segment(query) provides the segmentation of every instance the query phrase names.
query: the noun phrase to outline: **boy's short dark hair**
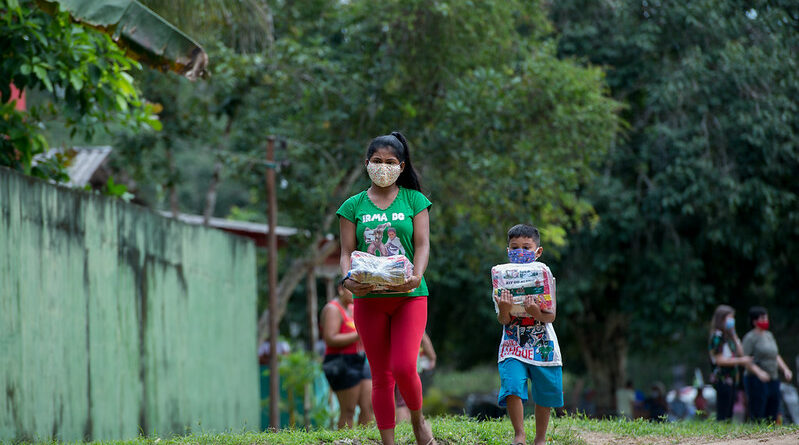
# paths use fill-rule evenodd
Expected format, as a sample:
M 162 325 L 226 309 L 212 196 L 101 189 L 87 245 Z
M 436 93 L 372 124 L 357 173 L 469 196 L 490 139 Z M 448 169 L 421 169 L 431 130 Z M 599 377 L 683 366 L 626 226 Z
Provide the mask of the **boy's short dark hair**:
M 509 229 L 507 236 L 507 240 L 509 243 L 511 239 L 522 237 L 531 238 L 535 242 L 537 246 L 540 246 L 540 235 L 539 230 L 535 227 L 531 225 L 527 224 L 517 224 Z

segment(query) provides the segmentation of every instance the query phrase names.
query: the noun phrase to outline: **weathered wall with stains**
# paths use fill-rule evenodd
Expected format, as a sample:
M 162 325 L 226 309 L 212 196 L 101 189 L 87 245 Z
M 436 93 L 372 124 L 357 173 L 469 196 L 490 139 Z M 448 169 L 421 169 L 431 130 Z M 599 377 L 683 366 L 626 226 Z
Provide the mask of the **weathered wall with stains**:
M 259 384 L 256 355 L 256 279 L 255 250 L 251 243 L 220 231 L 178 223 L 142 208 L 109 198 L 59 187 L 0 168 L 0 439 L 126 439 L 143 434 L 162 436 L 177 432 L 259 428 Z

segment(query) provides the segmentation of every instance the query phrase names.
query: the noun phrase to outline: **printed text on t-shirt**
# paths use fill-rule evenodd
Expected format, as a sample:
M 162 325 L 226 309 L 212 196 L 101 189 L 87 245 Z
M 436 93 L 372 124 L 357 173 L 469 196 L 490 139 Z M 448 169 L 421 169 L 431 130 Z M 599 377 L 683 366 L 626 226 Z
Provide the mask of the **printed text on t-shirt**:
M 376 213 L 377 214 L 366 214 L 362 216 L 362 222 L 367 223 L 373 221 L 389 221 L 385 213 L 380 214 Z M 403 220 L 405 219 L 405 213 L 392 213 L 392 221 Z

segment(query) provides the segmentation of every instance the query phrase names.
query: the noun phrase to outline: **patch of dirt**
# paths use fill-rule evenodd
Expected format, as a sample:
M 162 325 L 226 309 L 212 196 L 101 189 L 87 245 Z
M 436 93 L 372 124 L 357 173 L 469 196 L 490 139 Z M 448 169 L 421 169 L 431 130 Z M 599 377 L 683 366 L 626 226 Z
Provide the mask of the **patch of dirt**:
M 619 436 L 615 436 L 611 434 L 591 431 L 581 431 L 577 434 L 589 445 L 663 445 L 667 444 L 692 445 L 799 445 L 799 433 L 795 432 L 786 434 L 778 432 L 762 435 L 751 436 L 733 439 L 725 439 L 721 440 L 714 438 L 705 438 L 701 437 L 680 439 L 661 437 L 645 436 L 639 437 Z

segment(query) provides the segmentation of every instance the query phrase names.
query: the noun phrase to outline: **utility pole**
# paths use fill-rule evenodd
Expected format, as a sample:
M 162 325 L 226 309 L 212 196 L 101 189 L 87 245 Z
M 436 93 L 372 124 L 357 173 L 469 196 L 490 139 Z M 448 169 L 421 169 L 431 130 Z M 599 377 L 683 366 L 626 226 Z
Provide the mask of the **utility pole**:
M 312 356 L 316 358 L 316 342 L 319 336 L 319 330 L 317 290 L 315 267 L 312 267 L 309 272 L 306 278 L 306 283 L 307 291 L 306 314 L 309 331 L 309 336 L 308 349 Z
M 277 313 L 277 236 L 276 232 L 277 224 L 277 201 L 275 185 L 275 178 L 274 145 L 275 139 L 272 135 L 267 138 L 266 155 L 266 186 L 268 197 L 268 270 L 269 304 L 270 365 L 270 427 L 276 430 L 280 428 L 280 417 L 279 406 L 280 398 L 278 360 L 278 336 Z

